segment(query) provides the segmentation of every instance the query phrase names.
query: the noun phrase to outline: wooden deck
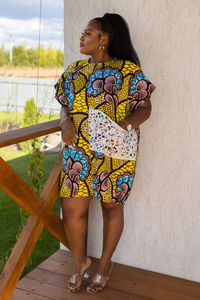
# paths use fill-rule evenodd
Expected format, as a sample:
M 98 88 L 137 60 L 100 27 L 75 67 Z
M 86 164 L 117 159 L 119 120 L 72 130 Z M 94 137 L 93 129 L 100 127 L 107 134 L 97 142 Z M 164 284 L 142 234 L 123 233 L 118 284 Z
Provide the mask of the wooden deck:
M 0 300 L 54 300 L 76 300 L 97 299 L 108 300 L 112 299 L 117 300 L 148 300 L 152 299 L 157 300 L 200 300 L 200 283 L 194 282 L 140 269 L 122 265 L 115 263 L 110 279 L 103 291 L 95 294 L 88 294 L 84 288 L 88 282 L 85 282 L 80 292 L 73 294 L 66 292 L 67 281 L 72 271 L 72 258 L 70 253 L 60 250 L 55 253 L 22 279 L 18 282 L 20 277 L 41 232 L 44 227 L 62 243 L 68 247 L 68 243 L 65 234 L 62 220 L 56 215 L 52 208 L 57 198 L 59 190 L 59 176 L 62 164 L 62 153 L 58 159 L 46 182 L 42 191 L 38 196 L 14 170 L 0 157 L 0 187 L 8 195 L 30 215 L 27 222 L 20 235 L 0 277 Z M 28 140 L 50 133 L 61 130 L 59 124 L 60 120 L 56 120 L 0 134 L 0 147 L 4 147 L 13 144 Z M 93 273 L 98 259 L 93 259 Z
M 45 300 L 49 299 L 62 300 L 72 299 L 77 300 L 101 299 L 106 300 L 110 299 L 119 300 L 147 300 L 151 299 L 162 300 L 195 300 L 200 299 L 200 283 L 194 282 L 173 277 L 132 267 L 127 266 L 115 263 L 111 276 L 111 277 L 103 291 L 93 295 L 85 292 L 84 288 L 88 282 L 84 281 L 83 288 L 77 293 L 71 294 L 66 291 L 66 287 L 67 281 L 72 270 L 72 258 L 70 253 L 62 250 L 59 250 L 19 281 L 15 290 L 11 298 L 13 300 Z M 93 268 L 91 268 L 91 273 L 97 263 L 97 259 L 93 259 Z

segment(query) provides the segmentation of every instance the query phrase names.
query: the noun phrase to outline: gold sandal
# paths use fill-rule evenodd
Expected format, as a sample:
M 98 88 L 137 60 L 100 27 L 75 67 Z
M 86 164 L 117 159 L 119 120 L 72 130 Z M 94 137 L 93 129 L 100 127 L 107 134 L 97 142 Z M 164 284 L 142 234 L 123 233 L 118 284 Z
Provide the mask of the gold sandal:
M 103 290 L 104 287 L 106 283 L 109 279 L 109 275 L 110 275 L 113 268 L 113 264 L 111 261 L 111 265 L 109 271 L 106 275 L 95 274 L 94 276 L 87 287 L 86 290 L 89 293 L 95 293 L 95 292 Z
M 89 273 L 88 275 L 87 270 L 90 268 L 91 264 L 91 259 L 90 261 L 90 265 L 86 268 L 82 274 L 76 273 L 72 274 L 69 279 L 68 281 L 68 285 L 67 290 L 69 292 L 76 292 L 80 290 L 82 283 L 83 279 L 89 278 Z

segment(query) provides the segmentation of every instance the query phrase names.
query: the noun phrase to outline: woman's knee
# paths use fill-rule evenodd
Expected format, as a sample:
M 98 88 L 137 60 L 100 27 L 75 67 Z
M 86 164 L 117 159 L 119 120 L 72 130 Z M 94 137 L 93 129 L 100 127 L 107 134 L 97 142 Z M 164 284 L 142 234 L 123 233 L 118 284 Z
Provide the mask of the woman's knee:
M 61 203 L 63 219 L 72 219 L 84 217 L 86 215 L 89 204 L 89 199 L 85 199 L 82 201 L 77 197 L 78 198 L 72 197 L 74 198 L 61 198 Z
M 119 205 L 120 204 L 115 204 L 102 202 L 101 204 L 103 212 L 107 215 L 113 216 L 111 215 L 117 215 L 122 214 L 123 216 L 123 206 Z

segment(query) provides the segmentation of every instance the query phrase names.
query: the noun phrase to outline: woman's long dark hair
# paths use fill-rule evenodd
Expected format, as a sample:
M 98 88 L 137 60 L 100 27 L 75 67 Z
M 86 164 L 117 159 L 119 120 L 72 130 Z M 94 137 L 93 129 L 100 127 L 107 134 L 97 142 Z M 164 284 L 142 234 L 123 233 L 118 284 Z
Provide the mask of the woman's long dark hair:
M 105 13 L 103 17 L 98 17 L 91 20 L 91 21 L 95 21 L 99 23 L 100 27 L 99 29 L 104 33 L 108 33 L 109 35 L 109 41 L 108 54 L 112 57 L 114 57 L 118 59 L 125 59 L 130 61 L 134 63 L 139 66 L 140 66 L 140 61 L 138 56 L 132 44 L 128 25 L 124 18 L 118 14 L 112 13 Z

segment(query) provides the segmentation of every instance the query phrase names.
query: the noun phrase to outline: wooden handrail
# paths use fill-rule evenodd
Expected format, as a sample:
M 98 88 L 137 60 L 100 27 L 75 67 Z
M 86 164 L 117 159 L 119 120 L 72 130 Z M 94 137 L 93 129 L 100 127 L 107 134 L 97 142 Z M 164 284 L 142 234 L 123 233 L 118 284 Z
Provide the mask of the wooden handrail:
M 31 254 L 35 244 L 44 226 L 45 228 L 69 248 L 68 243 L 65 237 L 62 220 L 56 215 L 52 209 L 58 195 L 59 189 L 59 176 L 62 165 L 62 153 L 61 153 L 39 197 L 8 164 L 0 157 L 0 186 L 9 196 L 30 214 L 26 225 L 21 233 L 19 238 L 7 262 L 3 271 L 0 276 L 0 300 L 9 300 L 11 297 L 16 285 Z M 0 134 L 0 147 L 6 146 L 24 141 L 44 135 L 61 130 L 60 129 L 59 123 L 60 119 L 23 128 Z
M 3 147 L 14 144 L 18 143 L 35 138 L 41 136 L 61 130 L 60 129 L 60 119 L 42 123 L 14 130 L 8 132 L 0 133 L 0 148 Z

